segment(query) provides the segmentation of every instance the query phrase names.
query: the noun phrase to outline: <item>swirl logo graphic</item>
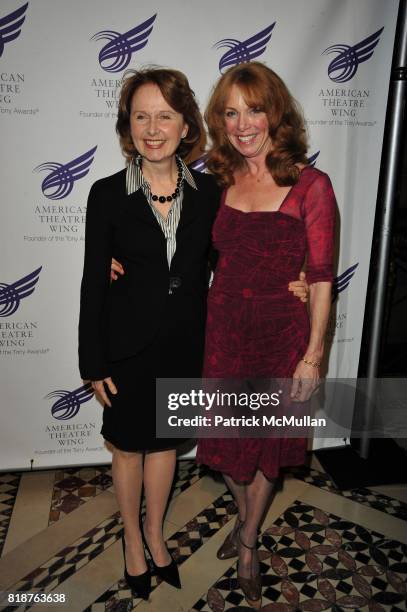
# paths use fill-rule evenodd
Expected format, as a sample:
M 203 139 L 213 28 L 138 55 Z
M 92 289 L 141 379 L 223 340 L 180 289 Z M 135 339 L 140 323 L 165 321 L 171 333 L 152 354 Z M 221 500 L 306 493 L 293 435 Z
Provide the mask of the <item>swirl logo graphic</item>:
M 206 167 L 207 155 L 203 155 L 192 163 L 191 166 L 192 169 L 199 172 L 203 172 L 202 173 L 206 171 Z
M 317 152 L 310 156 L 307 160 L 309 165 L 313 167 L 315 166 L 316 162 L 317 159 L 320 153 L 320 151 L 317 151 Z
M 56 390 L 48 394 L 45 399 L 59 398 L 54 403 L 51 408 L 51 413 L 54 418 L 58 420 L 68 420 L 77 415 L 80 409 L 80 406 L 88 401 L 92 398 L 94 393 L 90 382 L 86 384 L 72 391 L 62 390 Z
M 16 312 L 20 305 L 21 300 L 32 294 L 38 281 L 42 266 L 41 266 L 28 275 L 11 284 L 0 283 L 0 317 L 6 317 L 10 316 Z
M 112 30 L 106 30 L 96 33 L 90 40 L 108 40 L 109 42 L 103 47 L 99 53 L 99 64 L 105 71 L 114 73 L 122 71 L 129 65 L 132 55 L 146 46 L 148 41 L 148 38 L 152 31 L 157 14 L 155 14 L 144 22 L 130 30 L 122 34 Z
M 0 19 L 0 57 L 2 56 L 5 44 L 14 40 L 17 39 L 21 32 L 21 28 L 25 20 L 25 13 L 28 6 L 28 1 L 27 3 L 11 13 Z
M 41 186 L 43 195 L 49 199 L 54 200 L 62 199 L 68 196 L 71 192 L 74 186 L 74 182 L 86 176 L 92 163 L 97 146 L 91 149 L 79 157 L 71 161 L 64 165 L 54 162 L 46 162 L 34 168 L 34 171 L 51 171 L 43 181 Z
M 221 73 L 227 68 L 241 63 L 250 61 L 258 57 L 263 54 L 270 39 L 272 31 L 276 23 L 276 21 L 266 28 L 242 42 L 235 39 L 223 39 L 215 43 L 214 47 L 218 49 L 223 48 L 227 48 L 229 49 L 221 58 L 219 62 L 219 70 Z
M 358 268 L 358 263 L 356 263 L 340 275 L 334 279 L 332 287 L 332 303 L 335 302 L 339 294 L 347 288 L 355 273 L 357 266 Z
M 349 81 L 356 73 L 359 65 L 372 57 L 375 48 L 378 43 L 384 26 L 381 29 L 353 46 L 342 44 L 336 44 L 329 47 L 322 54 L 329 54 L 336 53 L 337 55 L 331 62 L 328 67 L 328 75 L 331 80 L 338 83 L 343 83 Z

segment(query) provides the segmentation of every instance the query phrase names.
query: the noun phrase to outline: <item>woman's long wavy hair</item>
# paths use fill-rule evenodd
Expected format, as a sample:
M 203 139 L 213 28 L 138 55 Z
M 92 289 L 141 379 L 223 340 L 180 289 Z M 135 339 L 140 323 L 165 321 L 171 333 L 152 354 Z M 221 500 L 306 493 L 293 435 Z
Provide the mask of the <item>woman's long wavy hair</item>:
M 176 153 L 187 161 L 195 159 L 204 151 L 206 137 L 202 119 L 194 94 L 185 75 L 181 71 L 159 67 L 148 67 L 137 71 L 132 69 L 125 73 L 120 94 L 116 131 L 119 135 L 121 148 L 125 157 L 130 160 L 138 154 L 131 137 L 130 120 L 132 99 L 137 90 L 145 84 L 154 84 L 158 86 L 165 100 L 174 110 L 182 115 L 185 122 L 188 126 L 188 132 L 186 137 L 182 139 Z
M 272 70 L 260 62 L 248 62 L 230 68 L 220 79 L 215 86 L 205 113 L 205 118 L 212 143 L 208 156 L 207 165 L 210 172 L 214 174 L 220 184 L 228 186 L 234 183 L 233 173 L 245 167 L 245 158 L 231 144 L 225 132 L 225 108 L 232 86 L 236 85 L 241 91 L 248 106 L 252 108 L 259 108 L 267 114 L 272 148 L 266 158 L 266 164 L 278 186 L 286 186 L 295 184 L 299 177 L 298 163 L 306 164 L 307 139 L 302 112 L 280 77 Z

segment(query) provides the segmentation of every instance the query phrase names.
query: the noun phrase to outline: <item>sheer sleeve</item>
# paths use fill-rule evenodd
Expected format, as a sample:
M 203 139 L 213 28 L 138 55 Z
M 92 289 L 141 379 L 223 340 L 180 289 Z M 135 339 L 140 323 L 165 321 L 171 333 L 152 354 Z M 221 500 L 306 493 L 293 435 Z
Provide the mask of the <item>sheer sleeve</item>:
M 334 236 L 336 209 L 336 201 L 331 182 L 326 174 L 320 173 L 309 187 L 304 197 L 302 215 L 306 227 L 307 247 L 307 280 L 309 284 L 324 281 L 333 281 L 333 264 Z

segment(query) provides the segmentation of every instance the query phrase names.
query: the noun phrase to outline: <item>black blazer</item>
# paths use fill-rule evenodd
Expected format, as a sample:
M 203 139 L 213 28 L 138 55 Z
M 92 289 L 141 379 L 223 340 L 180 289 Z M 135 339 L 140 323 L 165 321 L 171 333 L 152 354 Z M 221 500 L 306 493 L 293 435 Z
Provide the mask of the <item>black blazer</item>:
M 133 356 L 151 342 L 165 319 L 167 299 L 176 300 L 180 315 L 191 328 L 191 333 L 205 325 L 208 275 L 208 260 L 211 248 L 211 230 L 219 203 L 220 191 L 212 176 L 191 171 L 198 189 L 193 189 L 185 180 L 182 210 L 176 236 L 176 252 L 168 269 L 165 237 L 141 189 L 130 195 L 126 193 L 126 169 L 98 181 L 91 188 L 87 204 L 84 266 L 82 282 L 79 328 L 79 368 L 83 379 L 99 380 L 110 376 L 109 362 Z M 111 257 L 121 261 L 126 274 L 110 284 Z

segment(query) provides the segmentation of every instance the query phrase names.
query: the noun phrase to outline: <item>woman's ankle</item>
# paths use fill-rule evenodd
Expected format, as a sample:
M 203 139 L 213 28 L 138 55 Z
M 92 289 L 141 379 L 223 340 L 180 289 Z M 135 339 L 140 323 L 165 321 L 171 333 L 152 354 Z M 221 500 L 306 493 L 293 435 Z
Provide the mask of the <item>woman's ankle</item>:
M 243 524 L 239 531 L 239 537 L 240 541 L 244 547 L 248 549 L 252 549 L 256 548 L 258 536 L 258 529 L 254 530 L 247 528 L 246 524 Z
M 129 529 L 124 528 L 124 537 L 126 545 L 130 545 L 135 542 L 139 542 L 138 543 L 142 541 L 142 537 L 141 530 L 137 528 L 133 528 Z
M 143 533 L 147 540 L 155 542 L 160 541 L 164 541 L 163 530 L 163 525 L 151 526 L 148 522 L 144 521 L 143 526 Z

